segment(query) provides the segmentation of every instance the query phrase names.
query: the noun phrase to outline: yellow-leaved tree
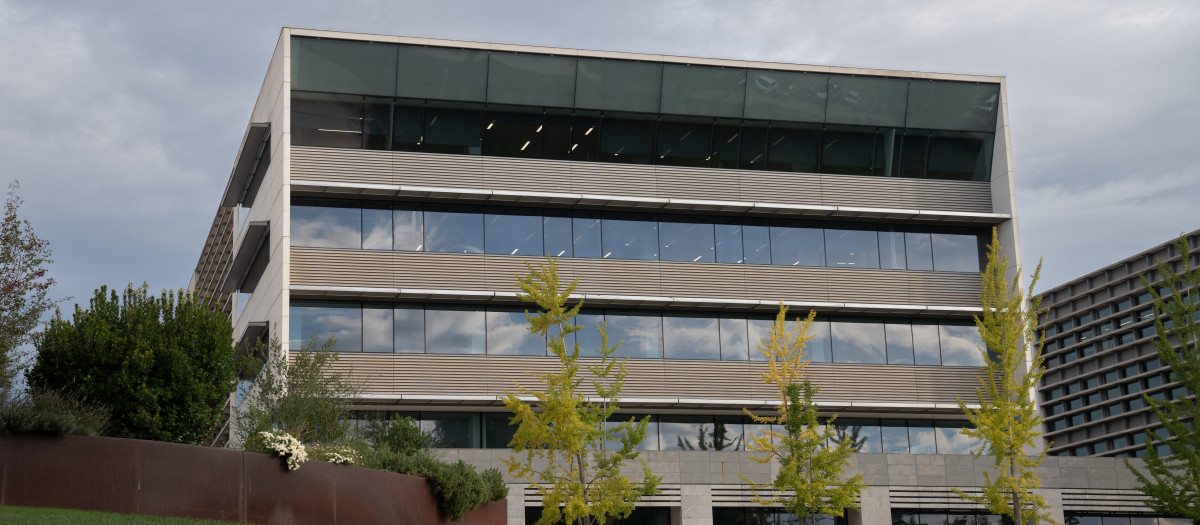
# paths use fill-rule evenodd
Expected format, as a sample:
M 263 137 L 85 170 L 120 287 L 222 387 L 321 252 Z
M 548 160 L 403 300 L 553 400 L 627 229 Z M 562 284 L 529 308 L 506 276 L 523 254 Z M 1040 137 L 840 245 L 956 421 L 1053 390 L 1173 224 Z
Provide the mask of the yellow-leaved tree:
M 766 360 L 766 370 L 760 372 L 760 379 L 777 389 L 780 405 L 775 416 L 762 416 L 745 411 L 756 423 L 778 425 L 783 431 L 770 430 L 747 438 L 748 449 L 765 453 L 752 459 L 763 464 L 777 460 L 780 468 L 771 484 L 756 483 L 744 476 L 739 477 L 751 485 L 757 503 L 781 507 L 815 525 L 818 514 L 842 516 L 846 508 L 858 508 L 857 497 L 865 485 L 861 472 L 844 480 L 844 471 L 855 448 L 854 440 L 834 440 L 836 415 L 823 423 L 818 419 L 815 396 L 819 389 L 805 377 L 804 370 L 810 361 L 805 350 L 807 343 L 815 337 L 809 333 L 816 314 L 811 311 L 805 319 L 796 318 L 789 331 L 787 320 L 787 307 L 782 305 L 768 334 L 757 346 Z
M 1042 426 L 1032 395 L 1044 372 L 1041 345 L 1035 333 L 1040 299 L 1031 292 L 1039 277 L 1041 263 L 1032 275 L 1028 294 L 1020 286 L 1021 269 L 1017 267 L 1010 281 L 1008 259 L 1002 255 L 995 229 L 987 251 L 987 264 L 982 275 L 981 316 L 975 319 L 984 344 L 980 349 L 985 363 L 976 394 L 980 408 L 969 408 L 961 398 L 958 404 L 974 427 L 961 430 L 965 435 L 979 439 L 983 445 L 974 456 L 990 455 L 993 459 L 995 474 L 984 471 L 985 482 L 980 495 L 971 495 L 955 488 L 959 497 L 985 506 L 993 513 L 1009 516 L 1018 525 L 1043 521 L 1054 523 L 1048 512 L 1048 506 L 1041 495 L 1034 492 L 1042 483 L 1035 470 L 1046 454 L 1046 446 L 1036 447 Z
M 569 336 L 585 328 L 573 323 L 583 303 L 568 306 L 568 300 L 579 280 L 573 281 L 564 288 L 560 284 L 557 261 L 553 257 L 535 267 L 526 263 L 530 273 L 519 279 L 522 299 L 536 303 L 541 311 L 527 315 L 530 332 L 546 338 L 548 351 L 558 360 L 558 369 L 550 372 L 530 374 L 542 384 L 542 389 L 531 389 L 517 384 L 517 392 L 507 392 L 501 400 L 514 413 L 513 422 L 519 426 L 509 447 L 517 454 L 505 460 L 510 476 L 529 484 L 542 495 L 543 509 L 538 525 L 561 523 L 580 525 L 602 524 L 629 516 L 639 498 L 657 493 L 660 479 L 649 470 L 636 449 L 646 438 L 648 419 L 611 422 L 626 375 L 625 360 L 614 357 L 618 345 L 609 346 L 604 326 L 597 327 L 600 334 L 599 360 L 586 366 L 596 397 L 588 399 L 582 389 L 580 346 L 577 342 L 567 346 Z M 622 467 L 629 462 L 639 462 L 644 478 L 639 482 L 632 481 L 622 473 Z M 522 398 L 537 400 L 528 404 Z

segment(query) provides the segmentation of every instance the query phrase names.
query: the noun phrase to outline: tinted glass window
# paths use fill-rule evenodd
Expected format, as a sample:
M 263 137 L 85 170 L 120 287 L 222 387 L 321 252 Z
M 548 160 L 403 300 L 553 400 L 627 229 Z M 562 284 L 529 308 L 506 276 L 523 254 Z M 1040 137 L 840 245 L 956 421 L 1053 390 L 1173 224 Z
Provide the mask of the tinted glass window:
M 431 104 L 424 110 L 422 151 L 441 153 L 477 155 L 481 154 L 480 112 L 475 105 Z
M 401 99 L 393 106 L 392 125 L 392 149 L 400 151 L 421 151 L 424 140 L 424 103 L 420 101 L 405 100 Z M 293 105 L 295 99 L 293 94 Z
M 310 339 L 314 339 L 318 349 L 329 338 L 334 338 L 337 352 L 362 352 L 362 306 L 358 303 L 308 303 L 300 301 L 293 301 L 289 309 L 289 347 L 293 350 L 300 350 Z
M 514 104 L 544 106 L 571 107 L 574 103 L 576 68 L 576 58 L 529 54 L 518 54 L 492 51 L 488 71 L 487 98 L 489 103 Z
M 745 95 L 746 69 L 674 64 L 664 64 L 661 111 L 668 114 L 691 115 L 722 117 L 742 117 Z
M 357 249 L 361 247 L 361 210 L 357 208 L 357 204 L 348 204 L 343 206 L 331 205 L 309 205 L 301 203 L 292 203 L 290 217 L 291 227 L 291 246 L 340 248 L 348 248 Z
M 394 250 L 420 251 L 424 248 L 423 213 L 419 207 L 396 205 L 392 212 L 393 223 L 394 245 Z
M 400 353 L 424 353 L 425 349 L 424 327 L 425 323 L 424 316 L 425 309 L 420 306 L 396 306 L 393 311 L 394 325 L 394 351 Z
M 766 170 L 816 173 L 818 168 L 820 141 L 820 127 L 778 122 L 773 122 L 770 128 L 767 147 L 768 153 Z
M 830 324 L 828 321 L 814 321 L 811 326 L 809 332 L 813 337 L 806 346 L 805 351 L 809 358 L 814 362 L 830 362 L 831 347 Z
M 493 254 L 528 256 L 544 256 L 543 246 L 542 217 L 530 215 L 502 214 L 489 213 L 484 216 L 485 245 L 486 253 Z
M 647 217 L 631 217 L 631 219 L 606 219 L 602 221 L 603 258 L 645 260 L 656 260 L 658 256 L 658 243 L 657 223 L 652 221 Z
M 393 311 L 391 307 L 386 305 L 364 305 L 362 312 L 362 318 L 363 334 L 362 338 L 363 352 L 393 353 L 393 335 L 394 331 L 393 322 Z
M 599 161 L 599 142 L 600 112 L 576 111 L 573 119 L 571 144 L 569 154 L 570 160 L 585 161 Z
M 658 424 L 659 450 L 700 450 L 706 446 L 708 441 L 707 433 L 711 431 L 712 426 L 710 421 L 701 422 L 697 416 L 677 416 L 665 415 L 654 418 Z M 648 439 L 653 439 L 653 436 L 648 436 Z
M 874 150 L 874 160 L 872 168 L 872 176 L 893 177 L 898 175 L 900 153 L 901 131 L 896 128 L 880 128 L 876 134 Z
M 831 321 L 831 329 L 834 362 L 843 363 L 861 363 L 886 364 L 886 353 L 884 333 L 884 326 L 882 322 L 854 320 Z
M 765 344 L 764 340 L 768 339 L 774 320 L 769 318 L 758 318 L 752 317 L 747 320 L 748 326 L 749 356 L 751 361 L 765 361 L 766 359 L 762 352 L 762 348 Z
M 714 316 L 682 316 L 671 315 L 663 317 L 663 338 L 665 349 L 665 357 L 669 359 L 693 359 L 716 360 L 720 359 L 720 347 L 721 339 L 718 323 L 718 318 Z
M 773 264 L 787 266 L 825 266 L 823 230 L 819 228 L 772 225 L 770 229 L 770 238 L 771 260 Z
M 652 117 L 632 114 L 606 114 L 602 121 L 599 149 L 600 153 L 599 161 L 607 162 L 641 164 L 649 164 L 653 163 L 655 129 L 656 123 Z
M 936 443 L 938 454 L 970 454 L 972 440 L 965 435 L 961 433 L 962 423 L 954 421 L 942 421 L 938 420 L 936 427 Z
M 872 162 L 875 137 L 875 131 L 869 128 L 863 129 L 831 127 L 825 130 L 822 136 L 821 159 L 820 173 L 856 175 L 872 175 Z
M 944 321 L 940 326 L 942 360 L 942 364 L 946 366 L 983 366 L 983 359 L 978 348 L 982 345 L 982 340 L 976 327 L 972 324 L 966 325 L 952 324 Z
M 543 217 L 542 228 L 544 237 L 544 249 L 547 255 L 557 257 L 573 257 L 572 219 L 568 216 L 547 216 Z
M 600 355 L 601 339 L 599 330 L 605 322 L 604 314 L 594 311 L 583 311 L 576 317 L 575 324 L 583 329 L 573 334 L 580 349 L 580 355 L 586 357 L 595 357 Z M 613 337 L 614 332 L 608 331 L 610 347 L 619 341 Z M 568 340 L 567 345 L 573 345 L 572 341 Z M 568 346 L 568 351 L 572 349 Z
M 737 169 L 741 146 L 741 134 L 740 121 L 734 121 L 730 119 L 717 119 L 717 124 L 713 127 L 710 166 L 714 168 Z
M 882 420 L 881 433 L 882 449 L 883 453 L 909 453 L 908 432 L 905 420 L 886 420 Z
M 747 336 L 747 323 L 745 318 L 741 316 L 721 315 L 719 322 L 722 360 L 744 361 L 749 358 L 749 346 Z
M 910 270 L 933 270 L 932 242 L 929 232 L 907 232 L 905 235 L 905 244 L 907 267 Z
M 841 229 L 825 228 L 824 233 L 825 241 L 826 265 L 833 268 L 879 268 L 878 233 L 872 230 Z
M 825 74 L 801 72 L 749 69 L 747 79 L 745 115 L 748 118 L 789 120 L 805 122 L 823 122 L 825 117 L 828 78 Z
M 911 178 L 924 178 L 926 169 L 929 137 L 929 132 L 921 130 L 905 130 L 901 144 L 901 152 L 898 173 L 900 177 Z
M 742 248 L 743 248 L 742 229 L 740 225 L 736 224 L 715 224 L 715 249 L 716 261 L 720 263 L 744 263 Z
M 442 413 L 430 412 L 423 412 L 419 423 L 422 431 L 432 436 L 435 442 L 435 446 L 441 448 L 480 448 L 481 429 L 480 424 L 480 414 L 472 412 L 446 412 Z
M 767 147 L 768 123 L 761 121 L 745 121 L 741 129 L 740 145 L 738 168 L 746 170 L 761 170 L 765 169 L 767 157 Z
M 485 313 L 483 308 L 473 307 L 428 306 L 426 310 L 425 320 L 426 350 L 429 353 L 462 354 L 484 354 L 486 345 L 485 332 Z
M 425 224 L 425 250 L 432 252 L 461 253 L 483 253 L 484 242 L 483 235 L 483 214 L 471 212 L 458 212 L 426 211 L 424 216 Z
M 911 326 L 916 365 L 938 366 L 941 364 L 941 358 L 939 328 L 936 323 L 922 322 L 913 322 Z
M 513 414 L 506 412 L 501 413 L 482 413 L 483 427 L 483 448 L 497 449 L 502 448 L 508 448 L 509 444 L 512 440 L 518 427 L 510 423 Z
M 905 233 L 897 230 L 894 226 L 880 225 L 878 234 L 880 251 L 880 268 L 887 269 L 906 269 Z
M 887 360 L 888 364 L 914 364 L 914 352 L 911 326 L 908 322 L 888 321 L 885 324 L 885 333 L 887 348 Z
M 711 156 L 710 144 L 712 127 L 712 119 L 697 118 L 693 120 L 678 118 L 669 120 L 664 118 L 660 122 L 658 127 L 656 164 L 678 166 L 707 167 Z
M 837 75 L 830 75 L 829 80 L 826 122 L 830 123 L 872 125 L 894 127 L 904 127 L 905 117 L 907 97 L 907 81 L 899 79 Z
M 390 100 L 352 95 L 294 92 L 292 99 L 292 144 L 298 146 L 315 146 L 360 149 L 387 149 L 390 117 Z
M 508 111 L 488 111 L 484 116 L 484 124 L 482 148 L 482 155 L 524 158 L 541 158 L 543 132 L 544 128 L 541 110 L 528 110 L 521 111 L 516 109 Z
M 396 96 L 415 98 L 484 102 L 487 79 L 488 51 L 400 45 L 398 51 Z
M 931 237 L 934 263 L 934 270 L 939 271 L 966 272 L 976 273 L 980 271 L 980 259 L 979 240 L 977 236 L 972 235 L 941 233 L 933 233 Z
M 996 115 L 998 111 L 1000 88 L 999 84 L 982 84 L 928 80 L 911 80 L 909 89 L 907 123 L 909 127 L 934 129 L 995 132 Z
M 394 246 L 392 235 L 393 231 L 393 224 L 392 211 L 386 203 L 381 206 L 365 202 L 362 211 L 362 249 L 391 250 Z
M 663 354 L 663 332 L 662 317 L 657 314 L 634 312 L 609 311 L 604 315 L 610 344 L 621 343 L 616 355 L 623 357 L 644 358 L 661 358 Z
M 880 427 L 877 419 L 847 418 L 837 418 L 834 443 L 838 443 L 844 440 L 850 441 L 857 452 L 866 453 L 882 453 L 882 446 L 880 436 Z
M 575 257 L 596 258 L 601 258 L 603 254 L 601 243 L 602 224 L 601 220 L 597 218 L 581 217 L 577 215 L 572 221 L 573 248 Z
M 662 82 L 662 64 L 647 62 L 590 58 L 579 58 L 578 65 L 575 106 L 580 108 L 655 113 L 659 111 L 660 93 Z
M 703 262 L 713 262 L 715 253 L 714 244 L 714 228 L 712 222 L 679 222 L 663 221 L 658 224 L 661 246 L 660 259 L 666 261 Z
M 771 245 L 772 239 L 770 228 L 764 224 L 758 224 L 747 221 L 743 223 L 742 229 L 744 262 L 748 264 L 771 264 Z
M 529 325 L 524 310 L 489 308 L 486 313 L 487 353 L 494 355 L 530 355 L 541 356 L 546 354 L 546 348 L 544 339 L 530 332 Z
M 291 55 L 292 89 L 302 90 L 392 96 L 395 92 L 397 45 L 346 40 L 293 37 Z
M 936 441 L 935 434 L 931 421 L 918 421 L 914 420 L 909 422 L 909 443 L 910 453 L 917 454 L 936 454 Z
M 987 181 L 991 161 L 992 139 L 990 134 L 955 132 L 934 132 L 930 138 L 928 157 L 927 177 L 933 179 Z

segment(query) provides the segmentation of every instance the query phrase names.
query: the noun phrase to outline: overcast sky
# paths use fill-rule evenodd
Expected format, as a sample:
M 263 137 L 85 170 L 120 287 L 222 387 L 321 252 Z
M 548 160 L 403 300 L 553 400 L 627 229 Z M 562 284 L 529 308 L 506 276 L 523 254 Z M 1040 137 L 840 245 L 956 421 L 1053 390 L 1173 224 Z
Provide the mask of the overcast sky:
M 96 286 L 148 282 L 152 290 L 186 286 L 196 263 L 278 35 L 282 26 L 545 46 L 924 71 L 999 74 L 1007 76 L 1020 231 L 1026 265 L 1045 259 L 1041 291 L 1200 227 L 1197 211 L 1200 177 L 1200 2 L 1108 1 L 893 2 L 709 1 L 478 2 L 422 1 L 167 2 L 0 0 L 0 176 L 21 181 L 22 213 L 53 246 L 56 293 L 86 304 Z

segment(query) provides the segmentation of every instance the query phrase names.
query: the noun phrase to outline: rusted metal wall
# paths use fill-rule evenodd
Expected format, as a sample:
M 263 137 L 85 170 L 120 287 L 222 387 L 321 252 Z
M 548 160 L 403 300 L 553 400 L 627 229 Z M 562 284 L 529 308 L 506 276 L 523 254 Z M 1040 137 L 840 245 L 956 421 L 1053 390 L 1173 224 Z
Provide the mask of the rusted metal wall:
M 241 451 L 158 442 L 103 437 L 0 435 L 0 505 L 49 507 L 266 524 L 368 524 L 428 525 L 448 523 L 439 513 L 436 502 L 423 478 L 314 461 L 305 462 L 298 471 L 286 472 L 280 458 Z M 508 505 L 501 500 L 472 511 L 454 525 L 505 525 Z

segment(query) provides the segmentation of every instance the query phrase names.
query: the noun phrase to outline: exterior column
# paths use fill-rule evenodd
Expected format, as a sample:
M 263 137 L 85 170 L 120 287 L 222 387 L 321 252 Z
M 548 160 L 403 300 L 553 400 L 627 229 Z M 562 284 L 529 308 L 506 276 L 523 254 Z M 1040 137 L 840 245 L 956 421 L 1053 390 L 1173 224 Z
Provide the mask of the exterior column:
M 525 484 L 508 483 L 509 492 L 507 498 L 507 525 L 525 525 Z
M 1048 513 L 1050 518 L 1058 523 L 1065 523 L 1064 511 L 1061 490 L 1057 489 L 1043 489 L 1034 490 L 1035 494 L 1040 494 L 1049 508 Z
M 709 484 L 683 484 L 680 488 L 680 499 L 681 503 L 679 514 L 681 519 L 679 525 L 713 525 L 713 516 L 711 488 Z M 675 515 L 673 511 L 672 516 L 673 525 Z
M 860 495 L 861 508 L 856 511 L 849 511 L 847 514 L 849 525 L 887 525 L 892 523 L 889 492 L 887 486 L 868 486 L 863 489 Z

